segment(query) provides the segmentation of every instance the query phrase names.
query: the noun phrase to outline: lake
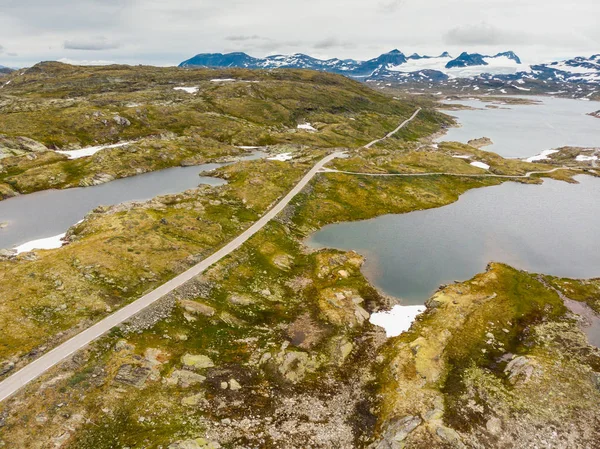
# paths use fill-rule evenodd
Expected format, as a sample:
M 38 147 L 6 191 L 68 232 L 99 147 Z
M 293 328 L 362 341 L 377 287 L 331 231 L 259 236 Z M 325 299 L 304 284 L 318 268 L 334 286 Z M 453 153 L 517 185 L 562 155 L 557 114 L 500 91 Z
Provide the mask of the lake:
M 79 221 L 89 212 L 100 205 L 113 205 L 125 202 L 147 200 L 160 195 L 177 193 L 203 185 L 220 186 L 226 182 L 219 178 L 198 175 L 202 172 L 221 167 L 226 164 L 205 164 L 191 167 L 176 167 L 120 179 L 96 186 L 58 190 L 49 190 L 23 195 L 0 201 L 0 223 L 7 223 L 6 227 L 0 230 L 0 248 L 10 248 L 34 240 L 55 236 L 62 233 Z M 264 157 L 264 153 L 257 151 L 250 156 L 239 158 L 241 160 L 249 160 Z
M 324 247 L 356 251 L 366 256 L 364 272 L 370 281 L 385 293 L 400 298 L 403 304 L 413 305 L 422 304 L 442 284 L 468 279 L 480 272 L 492 261 L 503 262 L 518 268 L 541 273 L 576 278 L 600 277 L 600 179 L 587 176 L 578 176 L 579 185 L 545 179 L 543 185 L 527 185 L 510 182 L 501 185 L 468 191 L 456 203 L 440 208 L 399 215 L 388 215 L 365 221 L 330 225 L 312 235 L 306 243 L 313 248 Z
M 472 139 L 483 137 L 488 137 L 495 143 L 485 149 L 509 158 L 525 158 L 536 155 L 545 150 L 566 146 L 596 147 L 600 145 L 600 119 L 589 116 L 588 113 L 600 110 L 600 102 L 548 97 L 533 97 L 525 97 L 542 103 L 531 105 L 496 105 L 475 100 L 462 100 L 445 102 L 451 104 L 462 104 L 480 109 L 470 110 L 447 111 L 451 115 L 457 117 L 462 127 L 449 129 L 447 134 L 437 140 L 440 141 L 456 141 L 465 143 Z M 486 108 L 486 105 L 498 106 L 498 109 Z

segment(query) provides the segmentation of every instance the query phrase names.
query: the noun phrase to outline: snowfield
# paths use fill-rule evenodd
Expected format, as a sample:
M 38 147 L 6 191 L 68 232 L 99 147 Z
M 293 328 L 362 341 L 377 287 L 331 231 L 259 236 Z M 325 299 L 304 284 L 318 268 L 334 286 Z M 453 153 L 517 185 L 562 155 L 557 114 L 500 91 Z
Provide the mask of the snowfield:
M 379 312 L 372 314 L 369 320 L 372 324 L 379 326 L 385 329 L 388 338 L 397 336 L 406 331 L 409 330 L 412 324 L 418 315 L 422 313 L 426 310 L 426 306 L 407 306 L 395 305 L 390 312 Z
M 598 160 L 598 156 L 593 156 L 579 155 L 576 157 L 576 161 L 581 162 L 585 162 L 594 161 Z
M 58 150 L 55 152 L 62 154 L 67 155 L 69 159 L 76 159 L 93 155 L 99 151 L 106 149 L 116 148 L 125 146 L 130 144 L 135 141 L 128 141 L 120 143 L 109 145 L 104 145 L 88 147 L 77 150 L 73 150 L 67 151 Z
M 531 157 L 524 160 L 527 162 L 533 162 L 541 160 L 545 160 L 549 158 L 547 157 L 552 154 L 556 153 L 560 150 L 546 150 L 541 153 Z
M 500 57 L 495 57 L 483 58 L 489 65 L 484 65 L 464 67 L 459 67 L 448 69 L 444 66 L 455 58 L 450 57 L 441 57 L 417 59 L 410 59 L 405 63 L 395 66 L 388 66 L 387 69 L 396 72 L 416 72 L 424 70 L 436 70 L 446 74 L 451 78 L 467 78 L 487 73 L 495 75 L 515 74 L 518 72 L 527 72 L 531 70 L 527 65 L 519 64 L 515 61 L 507 57 L 504 56 Z
M 491 167 L 490 166 L 482 162 L 471 162 L 470 165 L 487 170 Z
M 293 159 L 292 153 L 281 153 L 283 154 L 275 155 L 277 156 L 267 158 L 268 160 L 279 161 L 287 161 Z
M 58 235 L 51 237 L 30 241 L 23 244 L 15 248 L 17 254 L 28 252 L 36 249 L 40 250 L 60 248 L 63 244 L 62 239 L 66 236 L 66 232 Z

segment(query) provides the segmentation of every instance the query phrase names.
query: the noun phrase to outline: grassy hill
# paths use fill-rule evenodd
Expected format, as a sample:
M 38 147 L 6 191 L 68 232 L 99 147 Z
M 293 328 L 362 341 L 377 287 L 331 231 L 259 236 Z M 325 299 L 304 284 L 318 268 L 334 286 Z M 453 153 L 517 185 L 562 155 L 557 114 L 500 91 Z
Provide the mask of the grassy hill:
M 29 69 L 17 71 L 10 78 L 11 82 L 0 91 L 0 195 L 8 196 L 15 192 L 25 193 L 48 188 L 62 188 L 82 185 L 92 174 L 105 173 L 117 178 L 185 163 L 199 163 L 244 152 L 236 146 L 257 146 L 281 144 L 304 145 L 327 148 L 344 146 L 356 147 L 384 134 L 410 115 L 416 107 L 412 102 L 394 100 L 359 83 L 340 76 L 301 70 L 281 70 L 265 71 L 162 68 L 146 66 L 77 67 L 55 62 L 43 62 Z M 52 150 L 69 150 L 124 141 L 135 141 L 128 147 L 109 150 L 85 159 L 70 160 Z M 310 122 L 319 131 L 311 133 L 297 129 L 297 124 Z M 440 114 L 427 118 L 434 127 L 448 120 Z M 195 94 L 176 88 L 197 88 Z M 23 145 L 23 138 L 35 140 Z

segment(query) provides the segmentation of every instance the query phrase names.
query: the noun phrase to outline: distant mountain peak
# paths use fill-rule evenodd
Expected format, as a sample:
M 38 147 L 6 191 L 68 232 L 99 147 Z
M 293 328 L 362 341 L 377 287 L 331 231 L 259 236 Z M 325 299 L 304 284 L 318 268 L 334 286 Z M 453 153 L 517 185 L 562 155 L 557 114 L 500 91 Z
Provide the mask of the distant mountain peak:
M 489 64 L 484 60 L 484 56 L 478 53 L 471 53 L 463 52 L 455 59 L 447 63 L 446 66 L 447 69 L 454 68 L 459 68 L 473 66 L 484 66 Z
M 494 56 L 495 57 L 506 57 L 509 59 L 514 60 L 517 64 L 521 64 L 522 63 L 520 58 L 512 51 L 508 51 L 500 53 L 499 53 Z

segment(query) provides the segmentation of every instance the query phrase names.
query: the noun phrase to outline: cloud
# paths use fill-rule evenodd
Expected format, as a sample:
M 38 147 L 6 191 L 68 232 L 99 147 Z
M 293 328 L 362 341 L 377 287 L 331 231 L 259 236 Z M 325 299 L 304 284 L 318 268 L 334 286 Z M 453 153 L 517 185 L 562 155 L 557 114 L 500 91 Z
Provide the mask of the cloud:
M 447 44 L 460 46 L 477 45 L 509 45 L 521 43 L 528 41 L 529 37 L 526 33 L 518 31 L 510 31 L 504 30 L 483 22 L 479 24 L 469 24 L 453 28 L 444 34 L 444 40 Z
M 344 42 L 332 37 L 316 42 L 312 48 L 319 49 L 344 48 L 350 48 L 355 45 L 350 42 Z
M 121 46 L 118 43 L 109 41 L 103 37 L 94 39 L 70 40 L 65 41 L 63 45 L 64 49 L 73 50 L 96 51 L 117 49 Z
M 262 36 L 256 35 L 231 35 L 233 36 L 229 36 L 225 37 L 225 40 L 237 42 L 240 42 L 256 40 L 263 40 L 270 41 L 271 39 Z
M 1 44 L 0 47 L 0 54 L 4 53 L 4 49 L 5 50 L 3 46 Z
M 379 12 L 386 13 L 394 12 L 398 10 L 400 6 L 404 3 L 405 0 L 389 0 L 387 1 L 381 1 L 377 4 L 377 8 Z
M 92 66 L 102 66 L 107 65 L 118 64 L 114 61 L 106 60 L 78 60 L 66 58 L 62 58 L 57 61 L 67 64 L 73 65 Z

